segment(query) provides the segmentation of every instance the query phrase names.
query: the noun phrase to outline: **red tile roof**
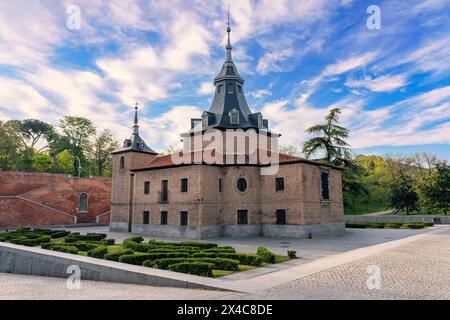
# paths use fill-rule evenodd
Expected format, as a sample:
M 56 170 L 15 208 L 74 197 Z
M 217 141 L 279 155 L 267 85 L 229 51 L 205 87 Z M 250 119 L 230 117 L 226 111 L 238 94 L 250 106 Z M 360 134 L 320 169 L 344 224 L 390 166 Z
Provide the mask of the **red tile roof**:
M 250 158 L 247 154 L 244 161 L 238 161 L 236 154 L 234 157 L 234 161 L 230 163 L 226 160 L 226 156 L 222 156 L 222 163 L 202 161 L 206 157 L 202 158 L 199 152 L 196 153 L 192 152 L 188 155 L 184 155 L 180 152 L 180 156 L 183 160 L 182 164 L 173 162 L 173 158 L 174 154 L 159 156 L 154 159 L 143 166 L 142 167 L 133 169 L 132 171 L 141 171 L 172 167 L 203 164 L 208 165 L 224 166 L 233 165 L 258 165 L 263 166 L 268 164 L 260 160 L 258 155 L 256 163 L 250 162 Z M 332 167 L 338 169 L 342 169 L 342 168 L 310 160 L 295 156 L 279 153 L 279 159 L 278 163 L 281 164 L 301 162 L 316 165 L 322 165 Z M 215 156 L 215 151 L 211 152 L 211 155 L 207 152 L 203 151 L 207 156 Z M 199 159 L 195 159 L 196 155 Z M 270 157 L 270 152 L 267 156 Z

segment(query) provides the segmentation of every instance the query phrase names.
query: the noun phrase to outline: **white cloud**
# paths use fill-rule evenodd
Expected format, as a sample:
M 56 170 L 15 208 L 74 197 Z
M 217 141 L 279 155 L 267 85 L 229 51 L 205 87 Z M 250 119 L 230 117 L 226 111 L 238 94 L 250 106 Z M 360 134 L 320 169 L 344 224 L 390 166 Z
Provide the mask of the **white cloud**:
M 407 84 L 406 81 L 406 75 L 398 74 L 400 75 L 392 75 L 380 76 L 375 78 L 369 77 L 371 76 L 366 76 L 362 79 L 357 80 L 353 79 L 348 79 L 345 83 L 346 86 L 352 88 L 365 88 L 373 92 L 390 92 L 403 87 Z
M 247 93 L 251 96 L 257 99 L 260 99 L 266 97 L 264 96 L 268 96 L 272 95 L 272 92 L 270 90 L 266 89 L 261 89 L 259 90 L 254 91 Z
M 199 89 L 198 89 L 197 93 L 201 95 L 210 95 L 214 93 L 214 88 L 215 88 L 212 82 L 210 81 L 206 82 L 202 82 L 200 85 Z
M 13 115 L 27 118 L 44 117 L 50 113 L 55 111 L 50 102 L 43 96 L 32 86 L 24 83 L 18 80 L 15 80 L 0 76 L 0 110 L 3 109 L 7 111 L 9 115 Z

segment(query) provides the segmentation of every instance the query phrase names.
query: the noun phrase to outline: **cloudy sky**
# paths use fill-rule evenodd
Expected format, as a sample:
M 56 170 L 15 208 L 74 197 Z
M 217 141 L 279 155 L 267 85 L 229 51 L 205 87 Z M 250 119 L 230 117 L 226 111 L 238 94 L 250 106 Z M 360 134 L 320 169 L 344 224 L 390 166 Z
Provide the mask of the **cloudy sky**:
M 251 1 L 239 0 L 214 1 L 88 0 L 14 0 L 0 0 L 0 119 L 38 118 L 56 124 L 62 115 L 76 115 L 88 117 L 100 128 L 110 128 L 120 141 L 131 133 L 132 107 L 136 98 L 141 104 L 141 133 L 151 147 L 160 150 L 179 142 L 179 134 L 189 128 L 190 118 L 199 116 L 203 110 L 208 110 L 213 93 L 212 82 L 225 58 L 227 4 L 231 6 L 233 56 L 241 75 L 246 79 L 245 90 L 248 102 L 254 112 L 261 111 L 270 122 L 271 129 L 283 134 L 280 143 L 286 145 L 300 145 L 305 138 L 305 128 L 322 120 L 330 107 L 343 108 L 342 122 L 351 129 L 350 143 L 358 152 L 382 154 L 428 151 L 450 160 L 450 0 L 370 0 L 276 0 Z M 381 29 L 370 30 L 367 26 L 369 5 L 378 5 L 381 10 Z M 73 9 L 72 5 L 79 6 L 81 18 L 79 30 Z

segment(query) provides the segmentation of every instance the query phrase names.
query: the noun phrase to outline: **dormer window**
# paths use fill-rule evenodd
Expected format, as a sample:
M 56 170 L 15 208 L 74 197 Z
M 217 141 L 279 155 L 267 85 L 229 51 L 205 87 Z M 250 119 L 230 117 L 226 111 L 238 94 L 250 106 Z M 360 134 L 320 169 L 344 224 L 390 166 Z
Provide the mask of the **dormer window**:
M 238 93 L 241 94 L 243 93 L 242 86 L 239 85 L 238 88 Z
M 220 85 L 218 86 L 217 87 L 217 92 L 219 95 L 222 91 L 223 87 L 223 85 Z
M 238 110 L 234 109 L 230 112 L 229 117 L 230 115 L 230 123 L 233 124 L 239 124 L 239 114 Z
M 228 86 L 228 93 L 232 94 L 234 91 L 234 86 L 231 82 Z
M 257 119 L 258 123 L 258 127 L 261 128 L 259 127 L 263 127 L 263 119 L 261 114 L 259 114 Z
M 206 113 L 204 116 L 203 114 L 202 121 L 202 125 L 203 127 L 207 127 L 208 125 L 208 116 Z

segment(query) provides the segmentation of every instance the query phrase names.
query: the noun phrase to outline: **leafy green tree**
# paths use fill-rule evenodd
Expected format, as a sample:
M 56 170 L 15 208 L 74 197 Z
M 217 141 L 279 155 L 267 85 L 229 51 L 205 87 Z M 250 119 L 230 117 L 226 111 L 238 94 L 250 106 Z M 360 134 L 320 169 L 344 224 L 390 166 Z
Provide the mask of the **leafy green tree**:
M 53 162 L 52 159 L 48 153 L 36 153 L 33 158 L 33 163 L 32 167 L 35 171 L 42 172 L 48 172 L 52 171 L 53 166 Z
M 18 164 L 20 160 L 21 151 L 21 147 L 20 128 L 15 121 L 8 121 L 4 122 L 0 121 L 0 169 L 5 170 L 14 170 L 18 168 Z
M 99 176 L 103 176 L 106 169 L 112 165 L 112 157 L 111 153 L 119 147 L 119 143 L 115 139 L 110 130 L 103 130 L 95 139 L 95 141 L 90 150 L 89 154 L 89 158 L 95 163 L 97 170 Z M 107 171 L 110 172 L 110 170 Z
M 77 149 L 82 150 L 86 150 L 91 143 L 91 139 L 95 136 L 96 132 L 96 128 L 91 120 L 82 117 L 74 116 L 64 116 L 60 121 L 60 127 L 62 131 L 64 136 L 69 140 L 70 145 Z
M 303 152 L 306 157 L 309 158 L 313 155 L 321 151 L 325 154 L 324 160 L 328 163 L 336 164 L 336 160 L 341 162 L 343 152 L 348 148 L 348 144 L 344 139 L 348 137 L 349 133 L 348 129 L 338 125 L 339 120 L 339 116 L 342 111 L 338 108 L 333 108 L 325 118 L 326 122 L 322 124 L 318 124 L 308 128 L 306 131 L 309 134 L 318 135 L 306 141 L 303 146 Z
M 56 156 L 55 167 L 56 171 L 62 172 L 68 174 L 73 173 L 73 169 L 74 157 L 72 153 L 68 150 L 66 150 L 59 152 Z
M 402 211 L 406 211 L 407 215 L 414 211 L 418 210 L 419 197 L 415 189 L 415 183 L 414 179 L 410 176 L 406 174 L 402 174 L 392 181 L 390 185 L 391 191 L 391 201 L 390 206 L 398 212 Z
M 427 208 L 438 209 L 442 210 L 446 216 L 450 206 L 450 166 L 446 161 L 436 164 L 432 173 L 421 180 L 418 187 L 420 198 Z

